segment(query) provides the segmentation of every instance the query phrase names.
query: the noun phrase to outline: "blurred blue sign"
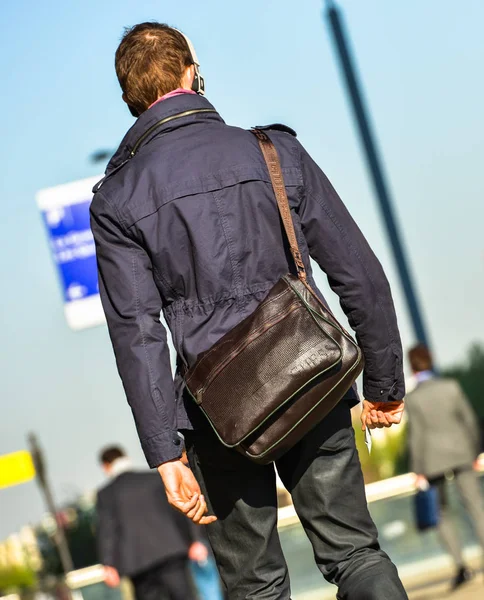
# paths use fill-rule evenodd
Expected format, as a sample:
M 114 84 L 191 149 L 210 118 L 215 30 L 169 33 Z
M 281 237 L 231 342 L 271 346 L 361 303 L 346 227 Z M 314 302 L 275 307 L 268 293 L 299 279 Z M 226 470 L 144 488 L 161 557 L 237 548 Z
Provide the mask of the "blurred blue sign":
M 42 190 L 37 195 L 37 203 L 41 211 L 46 228 L 53 258 L 58 270 L 64 302 L 65 316 L 71 328 L 80 329 L 101 324 L 105 321 L 99 296 L 94 239 L 91 232 L 89 220 L 89 208 L 92 197 L 91 188 L 100 177 L 94 177 Z

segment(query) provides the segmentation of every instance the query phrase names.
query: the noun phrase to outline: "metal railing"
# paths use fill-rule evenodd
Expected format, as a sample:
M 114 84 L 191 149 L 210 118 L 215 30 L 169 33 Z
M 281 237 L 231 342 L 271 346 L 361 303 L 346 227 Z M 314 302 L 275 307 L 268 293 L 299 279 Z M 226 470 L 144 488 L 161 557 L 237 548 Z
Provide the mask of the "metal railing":
M 412 472 L 367 484 L 365 487 L 367 502 L 371 504 L 377 501 L 399 497 L 413 494 L 417 491 L 416 484 L 416 474 Z M 279 529 L 292 525 L 299 521 L 298 517 L 292 504 L 279 509 Z M 484 474 L 484 453 L 479 456 L 478 460 L 479 466 L 475 469 Z

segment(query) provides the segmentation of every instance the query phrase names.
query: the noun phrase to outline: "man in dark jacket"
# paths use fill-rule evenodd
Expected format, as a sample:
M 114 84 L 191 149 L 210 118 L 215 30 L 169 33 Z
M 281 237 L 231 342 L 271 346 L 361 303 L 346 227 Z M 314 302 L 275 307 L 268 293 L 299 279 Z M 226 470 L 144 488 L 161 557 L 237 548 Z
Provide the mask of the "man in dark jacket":
M 226 124 L 210 103 L 201 96 L 203 80 L 198 71 L 198 61 L 182 33 L 163 25 L 146 22 L 127 31 L 116 53 L 116 69 L 125 101 L 137 119 L 108 165 L 106 176 L 97 186 L 92 206 L 92 227 L 97 247 L 100 291 L 119 370 L 149 465 L 160 470 L 170 503 L 198 523 L 210 524 L 208 533 L 229 600 L 286 600 L 291 596 L 288 574 L 277 533 L 275 465 L 257 466 L 222 445 L 210 431 L 196 405 L 187 398 L 178 369 L 173 382 L 165 330 L 159 321 L 161 309 L 170 328 L 179 363 L 190 367 L 202 353 L 254 311 L 280 277 L 293 269 L 266 165 L 253 134 Z M 310 285 L 316 288 L 309 261 L 311 256 L 326 273 L 357 336 L 365 357 L 363 427 L 388 427 L 401 421 L 404 387 L 401 344 L 390 289 L 380 264 L 330 183 L 287 126 L 275 125 L 264 128 L 278 150 L 295 227 Z M 407 598 L 393 564 L 379 547 L 377 532 L 367 510 L 363 481 L 351 424 L 350 407 L 359 402 L 353 389 L 328 417 L 277 463 L 278 472 L 290 493 L 314 550 L 316 561 L 325 578 L 338 585 L 341 599 Z M 181 461 L 182 443 L 178 431 L 184 432 L 191 470 Z
M 132 580 L 137 600 L 156 600 L 163 598 L 174 600 L 189 600 L 195 598 L 189 577 L 188 562 L 189 553 L 199 561 L 201 552 L 207 558 L 207 548 L 193 535 L 196 526 L 170 507 L 159 476 L 151 472 L 134 471 L 128 458 L 120 448 L 114 446 L 105 449 L 101 454 L 100 463 L 111 481 L 98 492 L 97 502 L 98 546 L 99 558 L 103 565 L 106 584 L 113 587 L 119 585 L 120 576 L 127 576 Z

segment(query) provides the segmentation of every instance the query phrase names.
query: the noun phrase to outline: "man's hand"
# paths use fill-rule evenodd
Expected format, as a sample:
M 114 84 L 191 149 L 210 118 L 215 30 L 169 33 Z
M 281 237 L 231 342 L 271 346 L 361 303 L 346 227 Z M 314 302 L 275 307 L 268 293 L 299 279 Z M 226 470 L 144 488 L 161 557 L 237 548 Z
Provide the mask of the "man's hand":
M 207 561 L 208 557 L 208 550 L 206 546 L 202 543 L 198 541 L 192 543 L 189 549 L 188 557 L 191 561 L 199 563 L 203 563 Z
M 114 588 L 120 586 L 120 577 L 118 571 L 113 567 L 108 566 L 104 566 L 103 569 L 104 581 L 107 586 Z
M 429 488 L 429 483 L 427 479 L 424 475 L 418 474 L 417 473 L 415 480 L 415 487 L 419 490 L 425 490 Z
M 364 399 L 363 404 L 363 408 L 361 416 L 362 429 L 363 431 L 367 428 L 372 429 L 377 428 L 390 427 L 395 424 L 399 424 L 401 421 L 404 409 L 404 401 L 378 402 L 372 402 Z
M 179 459 L 162 464 L 157 468 L 163 480 L 168 500 L 171 505 L 192 520 L 195 524 L 207 525 L 217 520 L 215 516 L 205 516 L 208 510 L 205 499 L 201 493 L 201 489 L 192 472 L 180 459 Z

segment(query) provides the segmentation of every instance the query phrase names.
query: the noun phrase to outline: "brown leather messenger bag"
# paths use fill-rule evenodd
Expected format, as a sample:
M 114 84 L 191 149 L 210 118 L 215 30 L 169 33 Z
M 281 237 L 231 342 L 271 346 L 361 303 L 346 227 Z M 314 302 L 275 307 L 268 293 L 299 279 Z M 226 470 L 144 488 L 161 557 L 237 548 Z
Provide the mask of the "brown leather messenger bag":
M 272 462 L 284 454 L 331 411 L 355 381 L 363 368 L 363 357 L 360 348 L 319 299 L 309 284 L 295 233 L 277 150 L 264 131 L 256 129 L 251 131 L 257 138 L 267 166 L 283 224 L 298 276 L 288 273 L 279 280 L 253 313 L 225 335 L 207 351 L 201 354 L 185 375 L 185 383 L 190 394 L 205 415 L 220 441 L 226 446 L 237 450 L 250 459 L 261 464 Z

